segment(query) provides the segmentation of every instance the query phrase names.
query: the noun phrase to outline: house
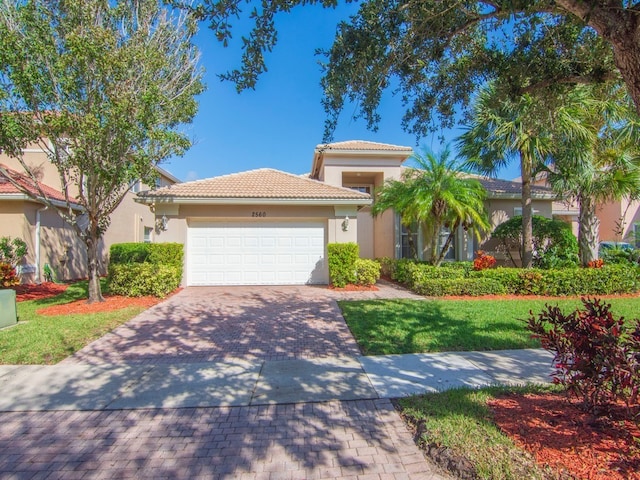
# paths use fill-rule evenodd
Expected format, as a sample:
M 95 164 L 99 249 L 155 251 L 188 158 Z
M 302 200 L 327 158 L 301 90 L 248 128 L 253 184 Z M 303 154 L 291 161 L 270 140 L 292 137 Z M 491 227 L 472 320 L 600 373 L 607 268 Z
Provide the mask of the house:
M 0 237 L 19 237 L 27 243 L 28 254 L 18 269 L 23 283 L 39 282 L 43 280 L 42 272 L 45 264 L 50 266 L 59 281 L 87 277 L 85 247 L 72 228 L 63 221 L 58 214 L 21 192 L 5 178 L 0 175 Z M 147 207 L 134 201 L 137 192 L 150 188 L 137 182 L 111 216 L 111 223 L 100 244 L 101 274 L 106 273 L 109 248 L 113 243 L 153 241 L 156 229 L 155 216 Z M 39 186 L 53 202 L 54 206 L 63 207 L 65 201 L 57 169 L 49 160 L 45 151 L 37 146 L 32 146 L 23 152 L 25 162 L 34 173 Z M 31 179 L 24 175 L 24 171 L 18 160 L 0 152 L 0 164 L 16 173 L 29 190 L 37 193 L 37 187 Z M 163 169 L 157 168 L 158 176 L 157 187 L 161 187 L 179 182 L 179 180 Z M 73 197 L 77 192 L 71 188 L 69 193 Z M 81 211 L 80 206 L 74 204 L 74 209 Z
M 371 214 L 372 193 L 388 179 L 400 179 L 404 162 L 414 153 L 411 147 L 363 141 L 346 141 L 316 146 L 310 174 L 301 176 L 270 169 L 261 169 L 173 185 L 138 194 L 138 201 L 154 209 L 157 223 L 162 227 L 156 238 L 160 242 L 178 242 L 185 245 L 185 263 L 183 281 L 186 285 L 299 284 L 311 283 L 328 284 L 328 269 L 326 259 L 326 244 L 336 242 L 357 242 L 363 258 L 408 257 L 407 233 L 394 212 L 388 211 L 374 218 Z M 517 183 L 499 180 L 481 179 L 490 192 L 487 202 L 493 224 L 498 224 L 520 211 L 520 187 Z M 477 247 L 462 229 L 448 257 L 458 259 L 470 259 Z M 542 215 L 551 216 L 552 191 L 544 187 L 535 187 L 534 192 L 534 208 Z M 423 241 L 417 233 L 415 239 L 419 245 Z

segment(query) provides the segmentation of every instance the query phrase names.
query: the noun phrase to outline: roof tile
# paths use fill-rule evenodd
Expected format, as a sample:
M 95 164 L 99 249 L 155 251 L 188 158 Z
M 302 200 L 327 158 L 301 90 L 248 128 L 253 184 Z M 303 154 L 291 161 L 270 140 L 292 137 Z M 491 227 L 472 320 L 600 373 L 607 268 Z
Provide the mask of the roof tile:
M 375 142 L 360 140 L 350 140 L 348 141 L 337 142 L 325 144 L 319 144 L 316 146 L 316 150 L 368 150 L 391 151 L 405 152 L 409 153 L 413 152 L 413 148 L 411 147 Z
M 144 197 L 168 198 L 172 197 L 214 199 L 253 198 L 278 199 L 342 199 L 367 200 L 370 196 L 354 190 L 330 185 L 305 177 L 267 168 L 249 171 L 172 185 L 148 192 L 142 192 L 139 196 Z
M 0 164 L 1 167 L 8 172 L 15 181 L 31 194 L 36 197 L 42 197 L 37 187 L 37 184 L 42 191 L 49 199 L 65 202 L 66 200 L 63 193 L 45 184 L 38 182 L 34 182 L 31 178 L 24 174 L 18 172 L 4 165 Z M 23 192 L 10 182 L 5 175 L 0 172 L 0 194 L 22 194 Z

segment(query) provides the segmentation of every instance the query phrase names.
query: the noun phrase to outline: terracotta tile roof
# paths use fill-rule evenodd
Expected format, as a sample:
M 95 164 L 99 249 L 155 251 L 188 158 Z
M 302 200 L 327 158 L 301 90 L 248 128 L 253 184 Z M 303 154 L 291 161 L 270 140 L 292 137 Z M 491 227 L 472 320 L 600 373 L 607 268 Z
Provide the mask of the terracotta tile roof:
M 27 176 L 14 170 L 9 168 L 4 165 L 0 164 L 0 166 L 7 171 L 16 182 L 33 195 L 37 197 L 41 197 L 35 182 Z M 24 193 L 20 190 L 8 180 L 6 176 L 0 173 L 0 194 L 22 194 Z M 45 184 L 38 182 L 39 187 L 42 191 L 49 199 L 57 201 L 65 202 L 66 200 L 63 193 Z
M 266 168 L 249 171 L 206 179 L 176 184 L 147 192 L 140 192 L 139 197 L 168 198 L 237 199 L 243 198 L 282 199 L 293 199 L 362 200 L 367 201 L 371 196 L 351 189 L 333 186 L 301 176 Z
M 360 150 L 393 151 L 412 153 L 413 149 L 412 147 L 402 146 L 390 144 L 359 140 L 348 140 L 350 141 L 337 142 L 326 144 L 318 144 L 316 147 L 316 151 L 323 150 L 323 151 L 334 150 Z

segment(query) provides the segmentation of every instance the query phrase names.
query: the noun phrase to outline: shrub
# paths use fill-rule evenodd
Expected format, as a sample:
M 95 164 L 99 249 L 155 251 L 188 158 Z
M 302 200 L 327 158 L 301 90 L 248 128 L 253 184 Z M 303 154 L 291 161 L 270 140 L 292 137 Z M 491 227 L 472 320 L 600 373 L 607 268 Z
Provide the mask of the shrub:
M 487 278 L 455 278 L 451 279 L 425 279 L 414 284 L 413 290 L 420 295 L 433 296 L 456 295 L 461 295 L 476 296 L 492 294 L 502 294 L 506 293 L 505 287 L 499 282 L 495 280 Z
M 487 269 L 492 267 L 495 265 L 496 261 L 495 257 L 487 254 L 482 250 L 478 250 L 476 253 L 476 257 L 473 262 L 473 269 L 477 271 Z
M 0 262 L 0 288 L 5 288 L 17 285 L 21 282 L 20 281 L 17 275 L 15 267 L 9 263 L 2 261 L 4 262 Z
M 2 237 L 0 240 L 0 262 L 8 264 L 13 267 L 14 267 L 20 263 L 27 253 L 27 245 L 22 239 L 18 238 L 11 239 L 11 237 Z
M 608 249 L 604 249 L 601 254 L 601 258 L 605 263 L 610 264 L 636 265 L 640 263 L 640 250 L 636 249 L 612 248 Z
M 146 263 L 129 263 L 127 264 L 111 264 L 109 268 L 109 288 L 111 293 L 119 295 L 134 297 L 151 295 L 162 298 L 180 286 L 182 274 L 182 266 L 178 267 L 173 265 L 169 265 Z
M 470 279 L 479 278 L 491 279 L 501 284 L 505 288 L 505 293 L 514 294 L 519 293 L 521 281 L 520 276 L 521 269 L 511 268 L 499 267 L 478 271 L 472 271 L 468 274 Z
M 183 260 L 183 245 L 179 243 L 122 243 L 118 244 L 113 244 L 110 249 L 110 264 L 150 263 L 172 265 L 182 268 Z
M 568 224 L 559 220 L 551 219 L 537 215 L 533 215 L 533 241 L 534 251 L 533 262 L 534 266 L 542 268 L 556 268 L 578 265 L 578 244 L 576 238 Z M 502 243 L 502 248 L 507 251 L 518 249 L 522 258 L 521 246 L 522 242 L 521 238 L 522 230 L 522 216 L 517 215 L 497 226 L 491 236 L 500 239 Z
M 374 260 L 357 258 L 355 263 L 356 277 L 356 284 L 364 286 L 371 286 L 375 284 L 380 277 L 381 264 Z
M 633 331 L 629 332 L 627 325 L 623 318 L 615 319 L 610 311 L 611 305 L 602 302 L 598 299 L 582 299 L 584 310 L 579 308 L 567 315 L 563 314 L 559 308 L 548 305 L 537 317 L 531 313 L 526 326 L 541 343 L 544 348 L 554 353 L 555 370 L 554 375 L 554 382 L 561 384 L 571 393 L 581 398 L 584 406 L 588 410 L 595 413 L 602 408 L 619 400 L 623 400 L 629 405 L 637 403 L 640 386 L 640 320 L 636 319 L 630 322 Z
M 328 259 L 329 273 L 331 284 L 339 288 L 341 288 L 347 285 L 356 283 L 356 261 L 359 257 L 359 246 L 355 243 L 332 243 L 327 245 L 328 255 Z

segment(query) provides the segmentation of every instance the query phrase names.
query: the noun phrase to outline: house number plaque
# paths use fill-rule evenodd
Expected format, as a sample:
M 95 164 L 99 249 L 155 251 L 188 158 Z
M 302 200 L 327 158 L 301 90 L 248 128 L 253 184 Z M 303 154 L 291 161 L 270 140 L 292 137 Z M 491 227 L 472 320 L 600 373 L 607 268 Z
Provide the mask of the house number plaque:
M 266 211 L 252 211 L 251 217 L 257 217 L 262 218 L 267 216 L 267 215 Z

